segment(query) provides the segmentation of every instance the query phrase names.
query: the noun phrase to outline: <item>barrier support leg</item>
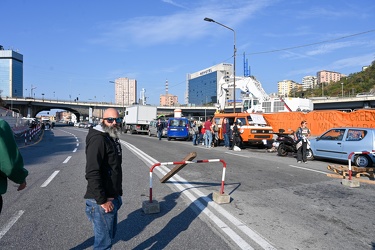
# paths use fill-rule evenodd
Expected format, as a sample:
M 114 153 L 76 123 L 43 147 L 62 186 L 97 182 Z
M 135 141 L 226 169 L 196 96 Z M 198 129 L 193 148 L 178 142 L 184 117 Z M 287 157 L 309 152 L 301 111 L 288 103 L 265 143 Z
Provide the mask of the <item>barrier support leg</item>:
M 342 179 L 342 185 L 350 187 L 360 187 L 360 182 L 357 180 L 352 180 L 352 173 L 351 162 L 351 158 L 350 156 L 348 160 L 349 168 L 349 179 Z M 351 154 L 350 155 L 351 157 Z
M 160 206 L 158 201 L 153 199 L 151 204 L 148 200 L 142 202 L 142 210 L 143 210 L 145 214 L 150 214 L 159 213 L 160 211 Z
M 220 160 L 223 164 L 223 169 L 221 185 L 220 192 L 213 192 L 213 201 L 217 203 L 218 204 L 226 204 L 230 203 L 230 195 L 224 193 L 224 184 L 226 169 L 226 164 L 224 161 Z
M 226 204 L 230 203 L 230 195 L 223 193 L 215 191 L 214 193 L 213 191 L 213 201 L 217 203 L 218 204 Z

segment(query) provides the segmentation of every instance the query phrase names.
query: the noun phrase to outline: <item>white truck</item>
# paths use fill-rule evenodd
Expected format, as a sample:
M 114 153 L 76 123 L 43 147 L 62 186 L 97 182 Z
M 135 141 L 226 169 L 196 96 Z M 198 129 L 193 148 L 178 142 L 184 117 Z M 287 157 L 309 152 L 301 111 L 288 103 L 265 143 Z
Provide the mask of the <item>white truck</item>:
M 128 107 L 125 112 L 125 115 L 124 120 L 122 126 L 124 134 L 125 133 L 129 132 L 128 131 L 132 134 L 137 133 L 148 133 L 148 131 L 149 125 L 152 120 L 156 119 L 157 115 L 157 107 L 153 106 L 145 105 L 136 105 L 134 106 Z

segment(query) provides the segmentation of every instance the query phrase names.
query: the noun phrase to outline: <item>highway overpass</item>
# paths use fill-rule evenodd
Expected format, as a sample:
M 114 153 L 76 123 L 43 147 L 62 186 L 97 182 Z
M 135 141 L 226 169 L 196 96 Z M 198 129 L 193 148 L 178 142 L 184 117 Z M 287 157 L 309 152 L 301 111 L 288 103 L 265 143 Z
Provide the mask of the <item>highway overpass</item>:
M 3 97 L 7 108 L 18 112 L 27 117 L 35 117 L 40 111 L 48 111 L 52 109 L 60 109 L 69 111 L 75 114 L 78 120 L 81 117 L 102 117 L 103 111 L 106 109 L 111 107 L 120 110 L 120 111 L 126 109 L 126 106 L 119 105 L 114 103 L 100 102 L 67 101 L 65 100 L 25 98 L 15 98 Z M 365 96 L 363 97 L 321 97 L 313 99 L 314 106 L 314 110 L 352 110 L 366 108 L 375 108 L 375 96 Z M 184 106 L 170 107 L 158 106 L 158 115 L 162 114 L 169 115 L 173 114 L 175 109 L 181 109 L 184 116 L 202 116 L 213 115 L 216 109 L 215 107 L 197 106 Z M 233 107 L 228 107 L 225 109 L 229 112 L 233 112 Z M 240 106 L 237 106 L 236 111 L 240 112 Z

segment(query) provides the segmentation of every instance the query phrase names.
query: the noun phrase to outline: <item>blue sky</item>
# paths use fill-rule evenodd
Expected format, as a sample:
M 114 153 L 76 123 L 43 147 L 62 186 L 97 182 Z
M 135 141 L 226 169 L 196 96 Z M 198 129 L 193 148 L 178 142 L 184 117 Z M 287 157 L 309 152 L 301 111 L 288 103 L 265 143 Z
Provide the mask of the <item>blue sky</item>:
M 0 44 L 6 49 L 14 49 L 24 55 L 24 90 L 30 91 L 31 85 L 37 88 L 34 91 L 37 97 L 44 93 L 46 98 L 68 99 L 77 97 L 81 100 L 114 101 L 114 85 L 108 82 L 120 77 L 135 78 L 138 82 L 138 98 L 141 87 L 146 89 L 147 103 L 158 104 L 160 94 L 165 93 L 165 80 L 169 81 L 169 93 L 177 95 L 180 103 L 184 103 L 184 94 L 186 90 L 186 75 L 220 63 L 233 63 L 233 32 L 217 24 L 203 21 L 206 16 L 235 30 L 237 51 L 236 72 L 239 77 L 243 75 L 243 53 L 249 61 L 251 72 L 262 84 L 267 93 L 277 92 L 277 81 L 289 79 L 300 83 L 304 75 L 316 75 L 317 71 L 324 69 L 348 74 L 360 71 L 362 66 L 368 65 L 375 60 L 375 0 L 337 0 L 333 1 L 319 0 L 166 0 L 139 0 L 135 1 L 113 0 L 109 1 L 87 0 L 76 1 L 70 0 L 59 1 L 41 0 L 0 0 Z

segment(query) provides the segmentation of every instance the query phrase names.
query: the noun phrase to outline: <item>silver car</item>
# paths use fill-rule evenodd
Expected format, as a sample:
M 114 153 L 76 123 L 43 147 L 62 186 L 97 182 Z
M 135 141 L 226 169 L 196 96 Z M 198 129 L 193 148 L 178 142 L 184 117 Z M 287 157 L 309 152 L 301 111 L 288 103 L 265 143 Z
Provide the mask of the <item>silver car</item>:
M 150 122 L 148 131 L 148 135 L 151 136 L 157 136 L 157 128 L 156 126 L 158 121 L 156 120 L 154 120 Z M 163 126 L 162 137 L 166 137 L 167 135 L 167 121 L 162 121 L 164 128 Z
M 347 161 L 350 154 L 352 153 L 351 161 L 358 167 L 372 167 L 375 160 L 375 129 L 370 128 L 352 127 L 339 127 L 330 129 L 317 138 L 310 140 L 310 144 L 313 155 L 316 159 L 317 157 Z

